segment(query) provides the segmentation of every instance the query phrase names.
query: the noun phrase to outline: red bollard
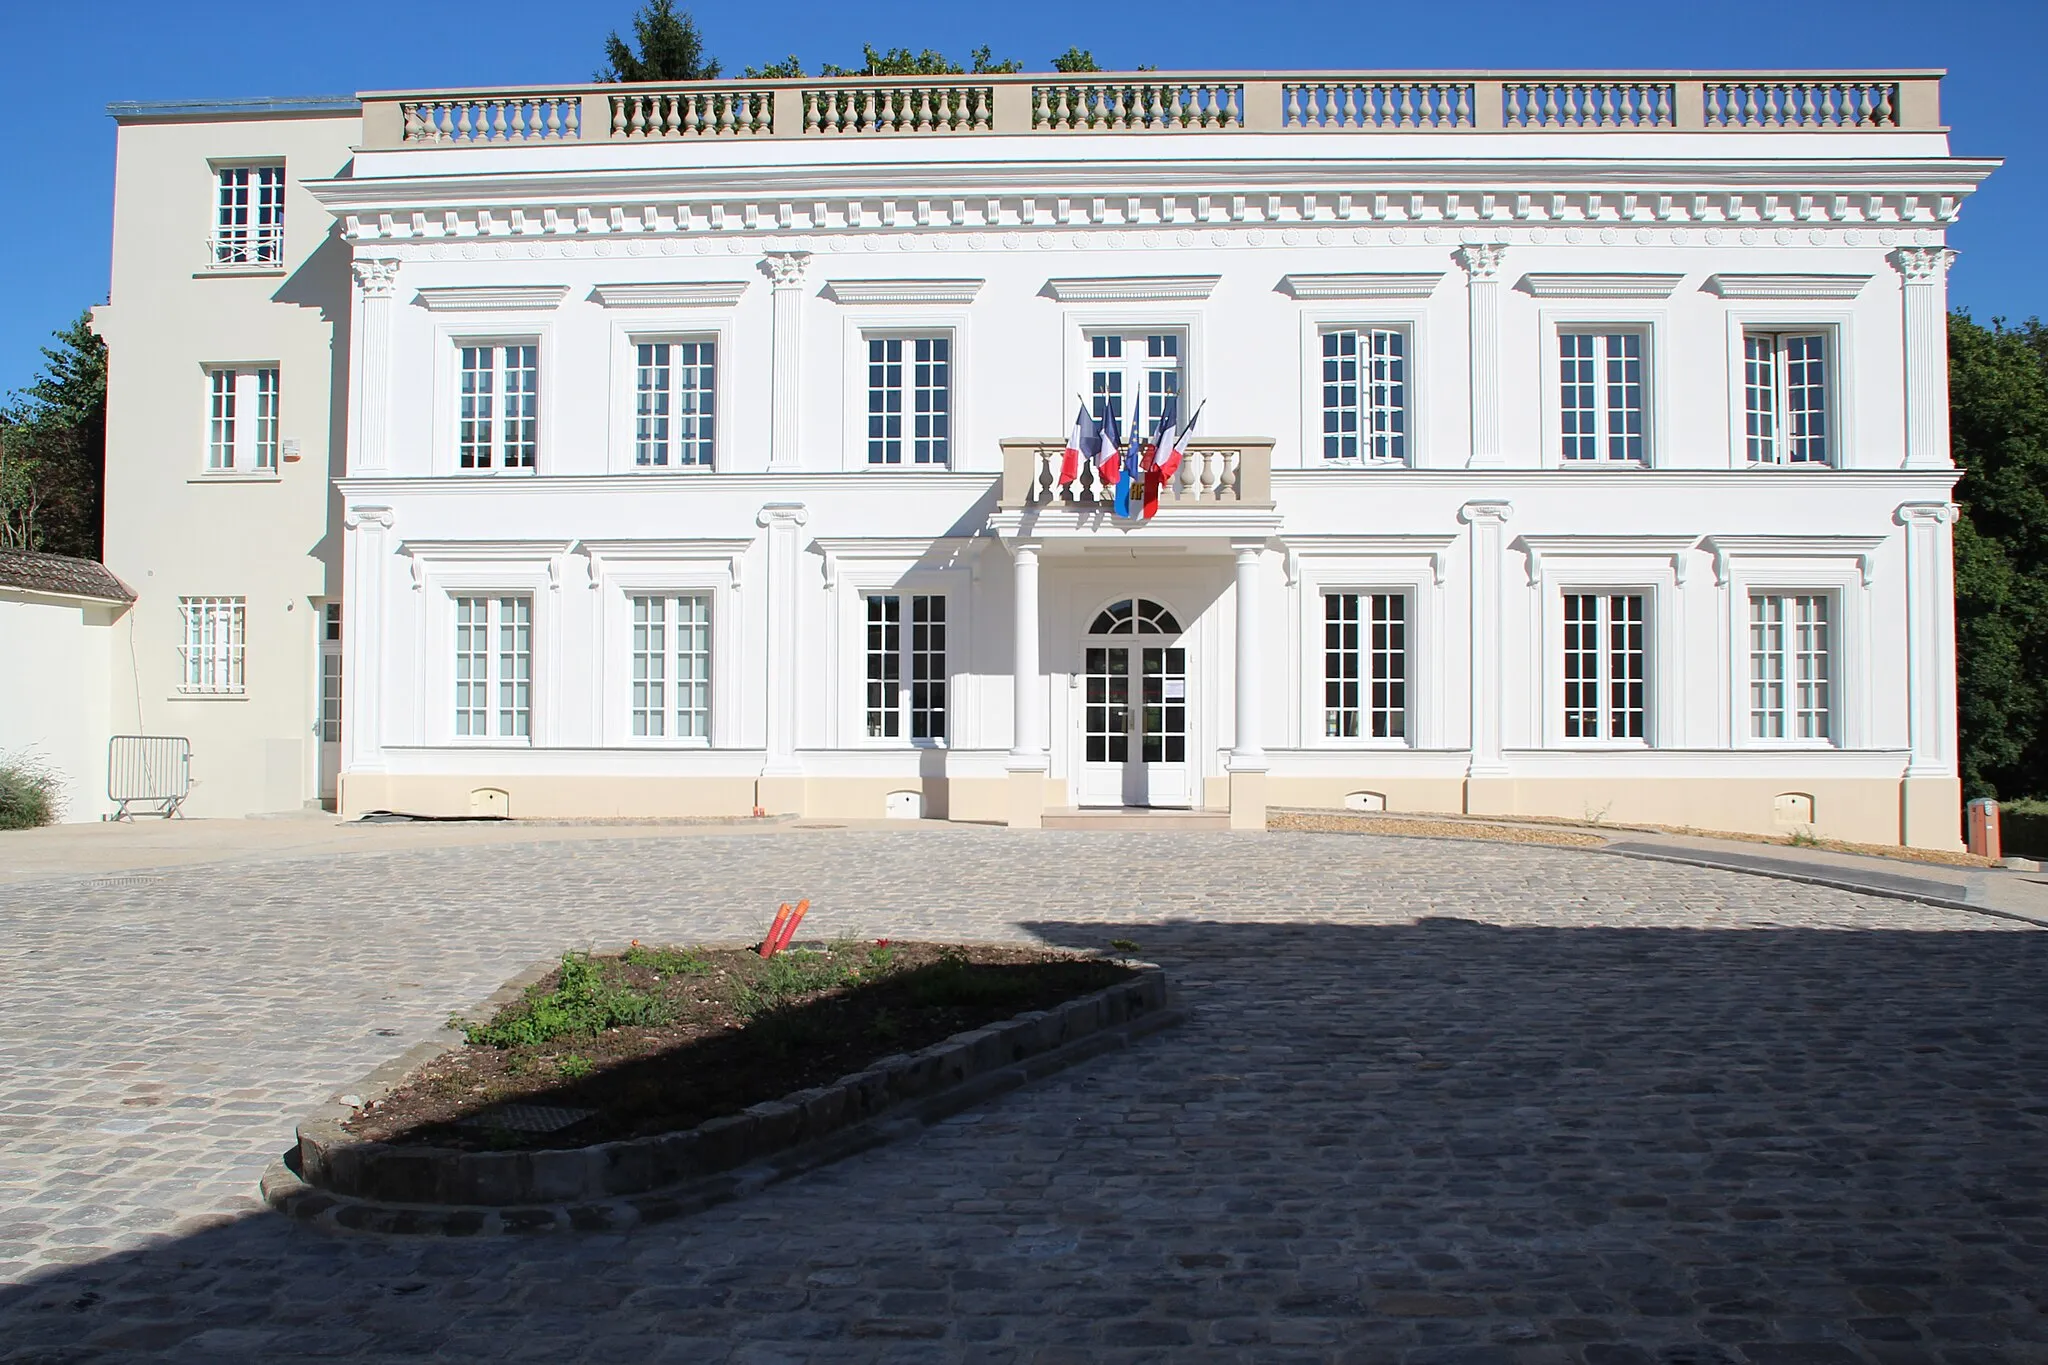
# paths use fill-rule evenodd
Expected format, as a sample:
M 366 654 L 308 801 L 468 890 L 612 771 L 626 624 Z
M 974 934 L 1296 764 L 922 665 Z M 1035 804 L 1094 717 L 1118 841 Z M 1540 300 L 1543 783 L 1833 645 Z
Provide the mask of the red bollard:
M 793 913 L 785 924 L 781 926 L 780 940 L 775 944 L 775 951 L 780 951 L 788 947 L 808 910 L 809 902 L 807 898 L 799 901 Z
M 773 956 L 780 946 L 779 940 L 790 917 L 791 907 L 786 903 L 782 903 L 770 928 L 758 948 L 758 955 L 765 959 Z
M 1997 801 L 1989 798 L 1976 798 L 1967 803 L 1966 835 L 1968 848 L 1971 853 L 1994 859 L 2002 858 L 2002 845 L 2000 811 Z

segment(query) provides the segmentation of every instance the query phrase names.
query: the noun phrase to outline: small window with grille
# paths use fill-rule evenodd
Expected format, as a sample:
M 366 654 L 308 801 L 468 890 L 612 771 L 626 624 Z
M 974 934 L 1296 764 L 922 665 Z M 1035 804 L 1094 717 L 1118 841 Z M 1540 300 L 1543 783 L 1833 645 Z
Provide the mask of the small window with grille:
M 283 267 L 283 254 L 285 169 L 282 163 L 270 165 L 244 165 L 220 167 L 216 170 L 216 213 L 210 253 L 211 265 L 218 269 Z
M 180 650 L 180 693 L 240 695 L 245 692 L 246 599 L 242 597 L 180 597 L 179 603 L 183 632 Z
M 209 474 L 275 473 L 278 468 L 281 399 L 280 370 L 274 366 L 208 366 L 206 372 L 208 400 L 206 470 Z

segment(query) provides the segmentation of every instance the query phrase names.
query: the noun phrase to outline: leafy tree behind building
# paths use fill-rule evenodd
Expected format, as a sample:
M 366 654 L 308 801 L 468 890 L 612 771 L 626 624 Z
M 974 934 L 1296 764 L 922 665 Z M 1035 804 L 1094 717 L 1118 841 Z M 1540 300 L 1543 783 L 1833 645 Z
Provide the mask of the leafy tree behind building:
M 0 409 L 0 547 L 98 558 L 101 542 L 101 496 L 104 474 L 107 351 L 86 314 L 53 335 L 55 345 L 43 348 L 44 372 Z

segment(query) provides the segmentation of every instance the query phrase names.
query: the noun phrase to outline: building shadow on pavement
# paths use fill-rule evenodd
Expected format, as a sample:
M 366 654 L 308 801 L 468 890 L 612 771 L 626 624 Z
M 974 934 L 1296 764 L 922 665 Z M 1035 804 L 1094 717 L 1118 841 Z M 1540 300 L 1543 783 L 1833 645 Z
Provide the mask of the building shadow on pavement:
M 1418 1365 L 1640 1365 L 2044 1362 L 2048 1348 L 2048 936 L 1987 920 L 1984 932 L 1505 927 L 1447 918 L 1390 926 L 1045 920 L 1024 926 L 1049 943 L 1088 948 L 1128 939 L 1173 975 L 1189 1022 L 886 1147 L 691 1219 L 616 1236 L 419 1240 L 324 1233 L 268 1215 L 242 1218 L 0 1290 L 0 1360 L 72 1362 L 141 1354 L 205 1361 L 346 1358 L 733 1360 L 1356 1360 Z

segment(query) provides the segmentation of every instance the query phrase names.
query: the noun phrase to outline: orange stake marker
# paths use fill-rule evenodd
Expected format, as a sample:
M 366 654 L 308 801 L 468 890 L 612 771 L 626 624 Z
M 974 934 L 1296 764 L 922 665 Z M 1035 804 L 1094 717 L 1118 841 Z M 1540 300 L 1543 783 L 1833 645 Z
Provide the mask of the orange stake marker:
M 788 903 L 782 903 L 768 932 L 759 946 L 758 953 L 761 958 L 771 958 L 781 945 L 778 941 L 791 914 L 791 909 Z
M 793 939 L 798 927 L 807 913 L 809 902 L 807 898 L 799 901 L 794 912 L 781 930 L 781 936 L 777 946 L 777 951 L 787 948 Z

